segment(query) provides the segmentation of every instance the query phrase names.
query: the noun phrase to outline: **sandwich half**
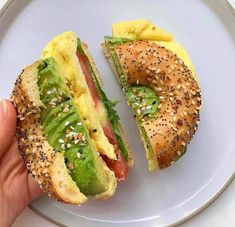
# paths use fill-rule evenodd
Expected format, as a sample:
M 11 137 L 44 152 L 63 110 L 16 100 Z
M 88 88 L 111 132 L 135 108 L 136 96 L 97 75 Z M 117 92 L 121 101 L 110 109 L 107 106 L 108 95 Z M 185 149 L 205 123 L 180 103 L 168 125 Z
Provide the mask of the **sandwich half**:
M 197 129 L 199 121 L 199 112 L 201 105 L 201 91 L 196 77 L 194 68 L 188 55 L 181 45 L 172 40 L 173 36 L 169 33 L 159 29 L 147 20 L 137 20 L 117 23 L 113 25 L 113 37 L 107 36 L 103 45 L 104 53 L 119 81 L 129 104 L 134 113 L 135 118 L 144 144 L 149 170 L 154 170 L 157 166 L 160 170 L 171 165 L 185 153 L 187 146 L 191 140 Z
M 66 32 L 56 37 L 47 44 L 42 54 L 42 59 L 25 68 L 17 80 L 11 98 L 18 113 L 17 136 L 20 150 L 30 172 L 41 187 L 48 195 L 62 202 L 73 204 L 81 204 L 87 201 L 87 196 L 92 196 L 103 199 L 108 198 L 114 194 L 117 186 L 117 180 L 126 180 L 128 173 L 128 166 L 133 164 L 133 160 L 124 137 L 114 105 L 106 96 L 101 87 L 101 81 L 95 64 L 85 44 L 80 41 L 73 32 Z

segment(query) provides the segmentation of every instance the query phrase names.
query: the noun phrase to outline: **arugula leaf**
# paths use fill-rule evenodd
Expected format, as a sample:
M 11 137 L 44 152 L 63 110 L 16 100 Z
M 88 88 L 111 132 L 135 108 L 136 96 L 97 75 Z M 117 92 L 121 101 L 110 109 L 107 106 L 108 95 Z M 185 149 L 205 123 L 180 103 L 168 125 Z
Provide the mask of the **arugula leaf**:
M 133 41 L 132 39 L 119 37 L 105 36 L 105 42 L 109 44 L 110 45 L 119 45 L 124 43 Z
M 108 117 L 110 121 L 113 131 L 116 136 L 118 143 L 120 149 L 125 161 L 128 161 L 128 152 L 125 146 L 125 144 L 121 136 L 121 135 L 119 127 L 119 121 L 120 119 L 115 109 L 114 108 L 118 102 L 119 101 L 111 101 L 109 100 L 104 92 L 101 87 L 94 71 L 91 65 L 90 61 L 82 47 L 81 42 L 81 41 L 78 37 L 77 42 L 77 50 L 83 54 L 86 58 L 89 64 L 91 74 L 95 83 L 96 88 L 103 103 L 107 111 Z

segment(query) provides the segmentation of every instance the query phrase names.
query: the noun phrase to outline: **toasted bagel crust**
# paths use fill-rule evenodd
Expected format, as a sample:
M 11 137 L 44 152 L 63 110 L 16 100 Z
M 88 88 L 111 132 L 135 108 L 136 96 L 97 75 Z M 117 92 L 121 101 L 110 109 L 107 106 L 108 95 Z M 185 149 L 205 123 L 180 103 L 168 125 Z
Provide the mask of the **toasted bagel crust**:
M 121 64 L 126 78 L 129 84 L 137 84 L 149 87 L 153 89 L 160 99 L 159 111 L 151 118 L 145 118 L 141 124 L 145 130 L 152 149 L 156 154 L 158 165 L 160 169 L 167 167 L 174 163 L 186 150 L 187 145 L 191 140 L 197 128 L 199 119 L 199 111 L 201 104 L 201 92 L 198 84 L 193 74 L 176 54 L 154 42 L 150 41 L 136 41 L 118 45 L 115 49 L 116 53 Z
M 40 102 L 37 84 L 37 78 L 39 61 L 33 64 L 33 65 L 26 67 L 18 78 L 15 84 L 11 99 L 17 111 L 17 116 L 18 120 L 17 125 L 17 131 L 16 135 L 18 142 L 18 146 L 29 171 L 42 189 L 51 197 L 52 197 L 59 201 L 72 204 L 82 204 L 87 200 L 86 196 L 81 193 L 75 182 L 74 182 L 69 174 L 64 162 L 64 158 L 62 154 L 54 150 L 49 144 L 44 136 L 40 123 L 40 109 L 43 104 Z

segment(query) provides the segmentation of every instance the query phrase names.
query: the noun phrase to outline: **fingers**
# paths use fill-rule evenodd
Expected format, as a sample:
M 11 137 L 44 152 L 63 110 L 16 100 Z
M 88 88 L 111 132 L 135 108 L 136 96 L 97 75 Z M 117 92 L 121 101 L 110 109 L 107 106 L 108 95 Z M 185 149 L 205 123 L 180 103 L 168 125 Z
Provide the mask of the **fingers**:
M 0 102 L 0 158 L 7 149 L 11 144 L 13 140 L 15 134 L 16 128 L 16 112 L 14 107 L 10 101 L 3 100 L 1 101 Z
M 28 174 L 28 184 L 29 194 L 30 202 L 35 199 L 39 196 L 43 194 L 43 192 L 40 188 L 38 184 L 33 178 L 31 174 Z

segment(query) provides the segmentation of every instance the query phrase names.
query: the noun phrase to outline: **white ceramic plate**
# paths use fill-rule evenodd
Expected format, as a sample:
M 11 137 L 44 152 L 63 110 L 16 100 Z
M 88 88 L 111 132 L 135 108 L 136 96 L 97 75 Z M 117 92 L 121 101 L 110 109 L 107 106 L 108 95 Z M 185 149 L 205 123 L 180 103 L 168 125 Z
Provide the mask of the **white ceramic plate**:
M 14 81 L 24 65 L 28 64 L 39 58 L 42 48 L 53 36 L 67 30 L 73 30 L 84 40 L 88 43 L 104 81 L 104 86 L 108 96 L 112 99 L 123 99 L 123 95 L 117 82 L 103 56 L 100 45 L 103 40 L 103 35 L 111 35 L 111 23 L 119 21 L 140 18 L 146 18 L 151 20 L 157 25 L 173 33 L 176 40 L 180 41 L 189 52 L 195 65 L 201 85 L 204 104 L 201 113 L 201 122 L 198 132 L 188 148 L 188 152 L 174 165 L 166 170 L 149 173 L 136 125 L 133 119 L 132 115 L 124 100 L 116 107 L 120 115 L 122 124 L 126 132 L 135 157 L 135 167 L 131 169 L 128 181 L 119 184 L 117 192 L 114 197 L 106 201 L 97 201 L 91 200 L 82 207 L 63 205 L 45 197 L 40 198 L 31 205 L 38 212 L 62 224 L 73 226 L 109 226 L 113 225 L 122 226 L 164 226 L 178 223 L 193 215 L 211 202 L 225 187 L 232 178 L 235 168 L 235 109 L 234 105 L 235 63 L 235 32 L 234 28 L 235 20 L 232 12 L 224 0 L 213 1 L 183 0 L 172 1 L 168 0 L 150 0 L 144 1 L 118 0 L 81 1 L 71 0 L 39 0 L 18 0 L 9 2 L 8 6 L 0 13 L 0 98 L 9 97 Z

